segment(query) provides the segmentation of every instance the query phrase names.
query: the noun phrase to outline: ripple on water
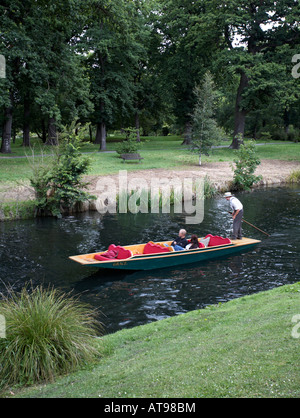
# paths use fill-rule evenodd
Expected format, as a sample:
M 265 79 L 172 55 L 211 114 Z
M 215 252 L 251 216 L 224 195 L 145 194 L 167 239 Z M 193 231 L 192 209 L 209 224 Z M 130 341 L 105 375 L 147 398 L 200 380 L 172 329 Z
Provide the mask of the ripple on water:
M 226 211 L 228 207 L 222 198 L 205 201 L 205 215 L 203 223 L 199 225 L 185 225 L 185 216 L 178 214 L 130 214 L 101 216 L 97 213 L 81 214 L 64 218 L 60 220 L 44 219 L 0 223 L 0 292 L 6 292 L 5 286 L 10 285 L 19 291 L 29 280 L 35 285 L 42 283 L 80 294 L 81 299 L 102 310 L 101 319 L 105 324 L 108 332 L 157 320 L 242 296 L 300 280 L 300 192 L 298 187 L 261 190 L 239 195 L 245 207 L 245 219 L 272 235 L 269 239 L 254 229 L 244 225 L 244 235 L 263 240 L 255 251 L 224 259 L 186 266 L 145 272 L 123 273 L 100 271 L 90 268 L 86 269 L 68 260 L 69 255 L 99 251 L 107 248 L 110 243 L 127 244 L 175 238 L 180 227 L 186 227 L 188 234 L 195 233 L 203 237 L 208 233 L 223 235 L 230 232 L 231 222 Z

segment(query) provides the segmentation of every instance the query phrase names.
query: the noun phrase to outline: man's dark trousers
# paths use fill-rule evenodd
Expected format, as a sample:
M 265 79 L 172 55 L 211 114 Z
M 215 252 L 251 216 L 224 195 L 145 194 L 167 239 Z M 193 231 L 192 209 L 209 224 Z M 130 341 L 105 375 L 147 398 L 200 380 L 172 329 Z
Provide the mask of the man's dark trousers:
M 233 221 L 233 228 L 232 239 L 241 239 L 242 237 L 242 226 L 243 210 L 240 210 L 239 212 Z

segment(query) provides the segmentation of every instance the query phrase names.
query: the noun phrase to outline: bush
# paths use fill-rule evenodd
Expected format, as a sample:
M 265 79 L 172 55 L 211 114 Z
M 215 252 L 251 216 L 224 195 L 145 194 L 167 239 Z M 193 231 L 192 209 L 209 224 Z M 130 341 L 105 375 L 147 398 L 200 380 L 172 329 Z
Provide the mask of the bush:
M 116 147 L 116 151 L 119 155 L 124 154 L 133 153 L 137 153 L 140 146 L 138 142 L 137 144 L 137 141 L 131 138 L 127 140 L 124 140 L 122 143 L 117 145 Z
M 293 171 L 288 178 L 288 182 L 293 183 L 300 183 L 300 170 L 295 170 L 297 171 Z
M 215 187 L 211 182 L 208 176 L 205 176 L 204 181 L 204 197 L 207 198 L 211 198 L 218 194 L 218 190 Z
M 266 131 L 262 131 L 261 133 L 260 131 L 259 138 L 260 140 L 264 142 L 270 141 L 272 140 L 272 136 L 271 136 L 270 132 Z
M 137 141 L 137 136 L 136 129 L 132 128 L 127 128 L 125 132 L 126 132 L 126 139 L 116 146 L 116 151 L 119 155 L 124 154 L 133 153 L 137 153 L 140 147 L 141 147 L 141 143 Z
M 277 128 L 279 129 L 274 130 L 271 135 L 272 139 L 272 140 L 285 141 L 289 138 L 287 138 L 287 133 L 281 128 Z
M 300 141 L 300 130 L 292 125 L 289 125 L 289 126 L 286 132 L 282 127 L 272 132 L 272 139 L 275 140 L 287 141 L 291 141 L 296 143 Z
M 300 140 L 300 133 L 299 129 L 295 128 L 292 124 L 291 126 L 290 124 L 287 135 L 288 140 L 293 142 L 298 143 Z
M 45 290 L 41 287 L 37 287 L 29 293 L 27 288 L 23 289 L 20 294 L 10 291 L 9 296 L 0 301 L 0 314 L 4 316 L 6 323 L 6 339 L 0 339 L 0 387 L 17 384 L 31 384 L 42 381 L 51 381 L 60 374 L 72 371 L 79 366 L 94 359 L 97 353 L 94 343 L 95 337 L 100 332 L 99 325 L 95 318 L 95 314 L 91 309 L 70 296 L 53 289 Z
M 87 187 L 87 183 L 82 182 L 82 176 L 87 173 L 90 163 L 89 159 L 83 158 L 80 152 L 81 136 L 85 130 L 80 131 L 80 125 L 73 122 L 70 127 L 65 127 L 59 136 L 60 144 L 53 158 L 33 164 L 33 175 L 30 181 L 36 192 L 37 206 L 39 214 L 59 216 L 66 211 L 70 211 L 76 203 L 96 198 L 81 190 Z
M 36 206 L 37 202 L 29 200 L 30 201 L 8 201 L 0 202 L 0 221 L 6 220 L 25 219 L 29 219 L 34 217 L 36 212 Z
M 245 145 L 241 145 L 239 150 L 235 151 L 237 158 L 233 160 L 236 167 L 232 166 L 234 170 L 234 176 L 232 185 L 231 190 L 249 190 L 256 182 L 260 181 L 262 177 L 254 174 L 257 167 L 260 163 L 259 159 L 256 155 L 256 151 L 254 141 L 252 141 Z

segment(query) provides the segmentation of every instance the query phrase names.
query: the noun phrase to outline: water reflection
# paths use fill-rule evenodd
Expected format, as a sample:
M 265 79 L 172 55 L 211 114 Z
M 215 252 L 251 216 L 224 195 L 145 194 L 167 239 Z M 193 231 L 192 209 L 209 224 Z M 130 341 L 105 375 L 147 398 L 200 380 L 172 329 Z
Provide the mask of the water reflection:
M 50 284 L 67 291 L 74 289 L 76 293 L 80 293 L 83 300 L 100 309 L 104 313 L 101 317 L 108 332 L 149 322 L 203 307 L 210 304 L 224 302 L 234 298 L 300 280 L 300 263 L 299 259 L 300 241 L 300 188 L 259 190 L 239 196 L 245 207 L 245 216 L 247 220 L 270 233 L 271 237 L 267 239 L 257 231 L 245 225 L 245 235 L 264 240 L 255 251 L 228 258 L 185 266 L 144 272 L 122 273 L 86 268 L 76 264 L 68 259 L 69 255 L 99 251 L 105 249 L 111 243 L 124 245 L 139 242 L 156 241 L 175 237 L 180 227 L 184 226 L 184 215 L 166 214 L 109 215 L 102 217 L 96 213 L 67 217 L 61 220 L 45 219 L 0 223 L 0 291 L 5 292 L 5 284 L 20 290 L 26 282 Z M 193 225 L 188 232 L 202 236 L 208 233 L 224 235 L 229 234 L 231 227 L 231 221 L 223 198 L 205 201 L 205 221 L 199 225 Z

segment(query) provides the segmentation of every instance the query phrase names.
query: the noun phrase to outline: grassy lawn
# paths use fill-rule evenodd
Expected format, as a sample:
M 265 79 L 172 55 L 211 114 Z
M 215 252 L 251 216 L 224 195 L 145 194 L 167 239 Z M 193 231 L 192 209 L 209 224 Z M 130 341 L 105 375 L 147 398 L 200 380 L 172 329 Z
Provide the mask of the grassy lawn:
M 151 137 L 143 138 L 143 143 L 140 153 L 144 159 L 142 163 L 132 162 L 123 163 L 116 153 L 108 153 L 98 152 L 100 146 L 88 143 L 83 145 L 82 152 L 90 153 L 91 162 L 90 175 L 112 174 L 116 173 L 121 169 L 125 169 L 129 171 L 143 169 L 157 169 L 161 168 L 166 169 L 192 169 L 197 166 L 198 160 L 198 156 L 190 153 L 188 149 L 182 145 L 182 138 L 177 136 L 170 136 L 166 137 Z M 257 153 L 260 159 L 300 160 L 300 143 L 282 143 L 277 141 L 273 141 L 257 147 Z M 4 159 L 0 157 L 0 182 L 8 182 L 27 181 L 31 174 L 30 161 L 26 158 Z M 234 151 L 228 148 L 213 149 L 211 156 L 208 157 L 204 156 L 202 162 L 213 162 L 232 161 L 234 157 Z M 12 144 L 12 154 L 9 156 L 18 157 L 27 155 L 32 159 L 32 152 L 21 146 L 21 139 Z M 40 147 L 40 141 L 33 139 L 34 152 L 36 156 L 42 153 L 47 154 L 51 153 L 51 148 L 46 147 L 44 150 Z M 107 150 L 112 151 L 115 149 L 116 143 L 121 139 L 118 137 L 108 137 Z M 230 143 L 225 141 L 221 144 L 228 145 Z
M 295 325 L 292 321 L 293 316 L 300 313 L 300 282 L 234 300 L 227 303 L 210 307 L 146 325 L 108 335 L 100 339 L 100 348 L 103 356 L 99 363 L 71 375 L 61 378 L 54 383 L 28 388 L 17 392 L 17 397 L 110 397 L 114 398 L 157 397 L 300 397 L 299 338 L 292 338 L 292 330 Z

